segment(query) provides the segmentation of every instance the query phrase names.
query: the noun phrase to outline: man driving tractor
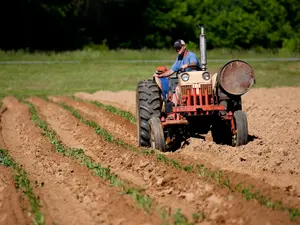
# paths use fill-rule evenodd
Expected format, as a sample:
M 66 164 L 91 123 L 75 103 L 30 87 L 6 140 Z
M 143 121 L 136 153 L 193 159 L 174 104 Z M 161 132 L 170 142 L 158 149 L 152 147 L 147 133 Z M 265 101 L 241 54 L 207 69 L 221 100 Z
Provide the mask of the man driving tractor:
M 196 69 L 200 67 L 200 63 L 198 59 L 196 54 L 186 49 L 186 45 L 184 41 L 180 39 L 177 39 L 174 44 L 174 48 L 178 55 L 175 62 L 173 64 L 169 70 L 165 67 L 161 66 L 157 67 L 155 74 L 153 74 L 154 79 L 155 78 L 159 78 L 159 83 L 163 92 L 163 95 L 164 99 L 168 96 L 175 106 L 179 103 L 178 102 L 177 100 L 180 94 L 177 88 L 173 91 L 176 93 L 172 95 L 173 90 L 168 90 L 170 86 L 169 83 L 169 76 L 170 76 L 175 72 L 182 70 L 182 72 L 188 72 L 194 70 L 198 70 Z
M 184 41 L 180 39 L 177 39 L 174 44 L 174 48 L 178 54 L 178 56 L 176 60 L 169 70 L 161 74 L 154 73 L 156 74 L 152 75 L 155 77 L 162 78 L 171 76 L 173 73 L 182 69 L 187 72 L 191 71 L 193 66 L 196 67 L 200 67 L 200 63 L 198 59 L 196 54 L 186 49 L 186 45 Z
M 211 132 L 212 140 L 218 144 L 227 144 L 235 147 L 247 144 L 248 140 L 248 130 L 247 115 L 242 109 L 242 101 L 241 96 L 249 91 L 254 82 L 254 72 L 251 66 L 247 63 L 241 60 L 231 60 L 214 73 L 207 70 L 207 66 L 206 37 L 203 25 L 196 25 L 200 28 L 199 43 L 200 56 L 199 61 L 194 53 L 187 51 L 184 40 L 177 40 L 174 44 L 174 48 L 178 54 L 174 63 L 169 69 L 163 66 L 158 67 L 151 79 L 144 79 L 137 84 L 136 93 L 137 142 L 139 146 L 150 147 L 161 151 L 165 151 L 179 147 L 186 138 Z

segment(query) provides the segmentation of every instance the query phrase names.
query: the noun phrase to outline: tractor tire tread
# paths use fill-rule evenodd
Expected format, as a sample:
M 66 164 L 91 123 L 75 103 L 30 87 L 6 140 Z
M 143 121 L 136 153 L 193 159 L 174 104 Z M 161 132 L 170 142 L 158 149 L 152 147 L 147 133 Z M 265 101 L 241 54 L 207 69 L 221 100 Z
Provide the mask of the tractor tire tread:
M 160 110 L 161 106 L 160 95 L 160 91 L 158 85 L 153 80 L 144 80 L 139 82 L 137 86 L 136 92 L 136 96 L 137 126 L 138 146 L 145 147 L 150 147 L 151 145 L 150 141 L 149 124 L 149 119 L 153 116 L 160 117 Z
M 247 144 L 248 140 L 248 124 L 247 117 L 245 112 L 241 110 L 238 110 L 234 112 L 234 115 L 236 127 L 237 133 L 236 142 L 235 146 L 239 146 Z

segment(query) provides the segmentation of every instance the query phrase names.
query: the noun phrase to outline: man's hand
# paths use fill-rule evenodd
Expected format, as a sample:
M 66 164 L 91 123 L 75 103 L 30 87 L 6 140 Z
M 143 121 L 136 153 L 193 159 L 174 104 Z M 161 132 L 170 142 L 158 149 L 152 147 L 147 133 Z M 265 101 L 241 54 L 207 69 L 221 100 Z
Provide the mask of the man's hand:
M 185 65 L 181 65 L 183 66 L 180 68 L 185 69 L 188 67 L 188 64 L 183 64 Z
M 154 72 L 153 77 L 158 77 L 159 79 L 160 75 L 155 73 Z

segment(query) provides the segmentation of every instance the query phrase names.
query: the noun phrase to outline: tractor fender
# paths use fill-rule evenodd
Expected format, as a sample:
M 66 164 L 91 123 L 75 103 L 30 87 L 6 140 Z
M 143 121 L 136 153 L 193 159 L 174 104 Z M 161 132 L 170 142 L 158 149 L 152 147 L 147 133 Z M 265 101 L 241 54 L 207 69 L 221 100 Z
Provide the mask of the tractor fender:
M 165 78 L 161 78 L 155 77 L 155 81 L 162 93 L 164 101 L 166 99 L 168 94 L 169 88 L 169 78 L 167 77 Z

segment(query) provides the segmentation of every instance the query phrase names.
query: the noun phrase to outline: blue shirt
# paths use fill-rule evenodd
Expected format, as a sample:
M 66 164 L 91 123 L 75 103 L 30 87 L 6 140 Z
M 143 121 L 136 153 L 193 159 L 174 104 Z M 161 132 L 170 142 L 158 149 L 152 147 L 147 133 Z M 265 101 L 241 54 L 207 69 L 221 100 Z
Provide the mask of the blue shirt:
M 195 53 L 188 51 L 186 55 L 179 55 L 174 63 L 171 68 L 174 71 L 179 71 L 182 66 L 182 65 L 186 64 L 190 64 L 196 62 L 198 67 L 200 67 L 200 63 Z M 192 68 L 186 68 L 185 71 L 188 72 L 192 70 Z

